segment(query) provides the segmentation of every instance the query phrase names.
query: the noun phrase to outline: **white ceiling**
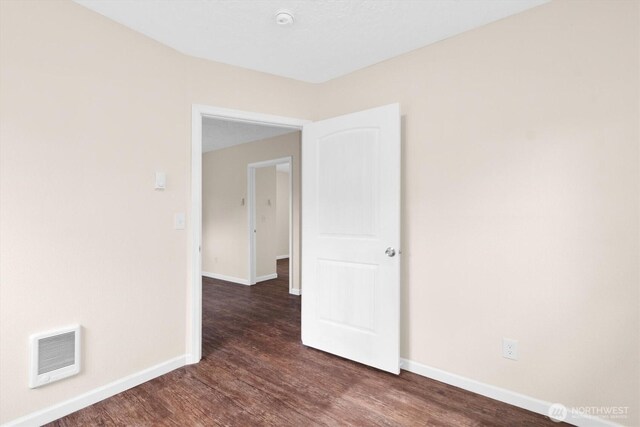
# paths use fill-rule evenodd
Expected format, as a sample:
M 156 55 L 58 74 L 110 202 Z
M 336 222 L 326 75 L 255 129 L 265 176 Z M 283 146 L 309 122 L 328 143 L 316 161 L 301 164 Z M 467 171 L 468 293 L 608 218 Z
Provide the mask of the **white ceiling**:
M 544 3 L 549 0 L 261 0 L 73 0 L 78 3 L 186 54 L 237 66 L 309 82 L 320 83 L 520 12 Z M 275 12 L 285 8 L 293 13 L 295 21 L 292 26 L 282 27 L 275 24 Z
M 240 144 L 251 142 L 299 131 L 295 129 L 254 124 L 222 120 L 205 117 L 203 120 L 202 136 L 203 142 L 203 153 Z

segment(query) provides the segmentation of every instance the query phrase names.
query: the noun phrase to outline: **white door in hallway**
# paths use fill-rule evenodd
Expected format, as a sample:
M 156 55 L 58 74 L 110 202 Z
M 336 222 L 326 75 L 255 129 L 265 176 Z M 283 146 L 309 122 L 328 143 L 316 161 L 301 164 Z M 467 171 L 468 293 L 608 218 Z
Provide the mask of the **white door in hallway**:
M 302 148 L 302 338 L 303 344 L 389 372 L 399 374 L 400 306 L 400 173 L 401 157 L 400 112 L 398 103 L 304 125 Z

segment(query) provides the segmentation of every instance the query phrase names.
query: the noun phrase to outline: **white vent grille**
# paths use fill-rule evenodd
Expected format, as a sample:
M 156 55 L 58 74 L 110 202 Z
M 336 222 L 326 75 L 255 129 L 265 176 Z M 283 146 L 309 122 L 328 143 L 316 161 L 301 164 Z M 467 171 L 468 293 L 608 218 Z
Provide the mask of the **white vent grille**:
M 29 387 L 33 388 L 38 387 L 79 373 L 80 369 L 80 327 L 76 325 L 69 327 L 44 333 L 36 334 L 31 336 L 31 374 Z

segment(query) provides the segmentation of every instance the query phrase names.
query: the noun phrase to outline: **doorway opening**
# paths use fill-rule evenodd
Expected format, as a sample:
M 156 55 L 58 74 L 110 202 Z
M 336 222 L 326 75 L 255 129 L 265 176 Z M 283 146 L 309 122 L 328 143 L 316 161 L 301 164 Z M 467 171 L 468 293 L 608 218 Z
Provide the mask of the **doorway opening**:
M 294 287 L 294 262 L 298 266 L 300 257 L 293 258 L 294 248 L 294 192 L 292 168 L 293 155 L 281 158 L 252 163 L 247 166 L 249 224 L 248 225 L 249 253 L 249 285 L 280 277 L 278 271 L 286 267 L 288 281 L 289 293 L 296 295 L 301 294 L 299 285 Z
M 190 235 L 191 271 L 187 346 L 188 352 L 187 363 L 196 363 L 202 358 L 202 279 L 203 275 L 250 287 L 269 274 L 276 274 L 277 255 L 289 255 L 289 293 L 300 295 L 299 238 L 300 146 L 302 126 L 308 122 L 304 120 L 197 105 L 193 105 L 192 111 L 191 231 Z M 286 165 L 289 169 L 289 201 L 288 254 L 276 253 L 277 249 L 272 250 L 274 271 L 261 277 L 257 273 L 256 233 L 255 172 L 261 167 L 272 167 L 276 178 L 276 165 Z M 216 218 L 225 220 L 225 228 L 216 230 L 228 240 L 212 242 L 205 238 L 207 225 Z M 209 151 L 226 154 L 212 161 L 214 168 L 208 168 L 209 159 L 203 153 L 206 145 L 212 142 L 222 144 Z M 211 187 L 223 197 L 219 200 L 211 202 L 212 210 L 206 207 L 205 187 Z M 274 138 L 288 136 L 290 141 L 297 139 L 297 152 L 285 149 L 286 143 L 274 143 Z M 271 206 L 267 205 L 269 198 L 264 204 L 274 213 L 277 207 L 277 200 L 271 200 Z

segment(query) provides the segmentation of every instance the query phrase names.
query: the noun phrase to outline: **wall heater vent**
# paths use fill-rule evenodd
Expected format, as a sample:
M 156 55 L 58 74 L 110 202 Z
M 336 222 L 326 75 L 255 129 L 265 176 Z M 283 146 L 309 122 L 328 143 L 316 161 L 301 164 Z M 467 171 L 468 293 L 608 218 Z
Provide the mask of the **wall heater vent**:
M 30 375 L 29 388 L 35 388 L 77 374 L 80 370 L 80 325 L 75 325 L 68 327 L 43 333 L 34 334 L 30 338 L 31 354 Z

